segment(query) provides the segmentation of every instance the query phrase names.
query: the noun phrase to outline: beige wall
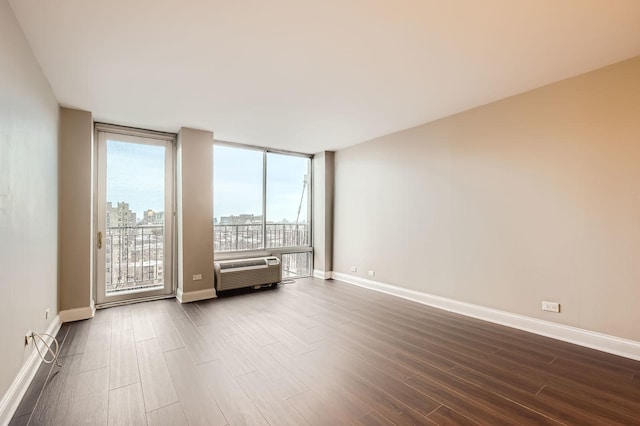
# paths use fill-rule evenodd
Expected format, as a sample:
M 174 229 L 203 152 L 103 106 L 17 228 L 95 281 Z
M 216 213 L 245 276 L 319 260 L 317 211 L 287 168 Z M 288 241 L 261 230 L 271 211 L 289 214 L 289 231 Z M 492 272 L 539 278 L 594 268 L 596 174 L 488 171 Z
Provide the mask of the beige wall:
M 213 264 L 213 136 L 211 132 L 181 127 L 177 140 L 177 212 L 178 234 L 178 298 L 182 301 L 188 301 L 215 297 Z M 202 275 L 202 280 L 194 281 L 192 275 Z
M 334 271 L 349 273 L 350 266 L 358 266 L 358 275 L 368 279 L 367 270 L 375 270 L 376 281 L 537 318 L 640 341 L 640 134 L 640 57 L 482 107 L 346 149 L 336 153 Z M 558 301 L 563 305 L 560 315 L 540 311 L 540 300 Z
M 327 151 L 315 154 L 312 162 L 313 174 L 312 172 L 313 180 L 312 184 L 313 192 L 313 222 L 314 271 L 323 274 L 332 270 L 333 228 L 334 174 L 334 152 Z
M 57 294 L 58 194 L 57 190 L 58 172 L 58 104 L 6 0 L 0 0 L 0 293 L 0 398 L 5 394 L 33 347 L 23 346 L 24 336 L 28 330 L 46 331 L 57 312 Z M 52 311 L 49 320 L 45 320 L 45 311 L 48 307 Z
M 60 262 L 59 277 L 59 307 L 61 311 L 89 307 L 91 303 L 92 275 L 92 196 L 93 190 L 92 175 L 92 140 L 93 128 L 92 113 L 66 108 L 60 108 L 60 203 L 59 234 L 60 238 L 59 249 Z

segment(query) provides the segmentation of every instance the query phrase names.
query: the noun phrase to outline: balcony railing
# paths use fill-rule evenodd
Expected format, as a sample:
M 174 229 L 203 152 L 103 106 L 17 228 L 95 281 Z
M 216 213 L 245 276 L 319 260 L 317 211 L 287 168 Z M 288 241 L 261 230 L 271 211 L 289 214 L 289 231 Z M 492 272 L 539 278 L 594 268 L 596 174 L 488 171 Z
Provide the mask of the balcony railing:
M 217 252 L 260 250 L 264 248 L 271 248 L 305 246 L 310 245 L 310 230 L 308 224 L 276 223 L 266 223 L 265 235 L 263 237 L 263 229 L 261 224 L 229 225 L 214 225 L 214 250 Z M 266 237 L 266 245 L 263 244 L 264 237 Z
M 163 273 L 164 265 L 164 226 L 143 226 L 115 227 L 107 228 L 105 239 L 106 260 L 105 265 L 107 295 L 123 291 L 163 287 L 164 281 Z
M 106 257 L 105 265 L 107 294 L 111 295 L 119 292 L 164 287 L 164 226 L 141 225 L 143 226 L 113 227 L 107 229 L 104 241 Z M 261 224 L 251 224 L 247 225 L 214 225 L 214 243 L 215 251 L 220 252 L 262 250 L 264 237 Z M 279 223 L 266 225 L 266 248 L 297 247 L 310 245 L 310 230 L 308 224 Z M 300 256 L 290 256 L 283 260 L 285 275 L 290 268 L 290 275 L 301 275 L 310 268 L 310 257 L 301 254 Z

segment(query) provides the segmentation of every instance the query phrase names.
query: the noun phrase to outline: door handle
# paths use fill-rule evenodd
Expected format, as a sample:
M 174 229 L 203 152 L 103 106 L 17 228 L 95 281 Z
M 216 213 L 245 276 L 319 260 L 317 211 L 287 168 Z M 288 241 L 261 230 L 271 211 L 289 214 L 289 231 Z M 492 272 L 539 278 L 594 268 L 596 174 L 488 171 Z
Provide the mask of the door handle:
M 101 231 L 99 231 L 97 237 L 97 248 L 100 249 L 102 248 L 102 245 L 103 235 Z

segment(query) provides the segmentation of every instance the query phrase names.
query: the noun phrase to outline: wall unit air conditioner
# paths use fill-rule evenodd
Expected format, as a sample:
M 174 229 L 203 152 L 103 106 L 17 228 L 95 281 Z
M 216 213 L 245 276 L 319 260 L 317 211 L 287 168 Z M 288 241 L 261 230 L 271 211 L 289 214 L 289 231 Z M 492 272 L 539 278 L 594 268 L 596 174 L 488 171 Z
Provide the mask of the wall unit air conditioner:
M 277 257 L 273 256 L 266 257 L 232 260 L 228 260 L 215 262 L 214 266 L 216 282 L 216 290 L 221 291 L 246 287 L 254 287 L 269 284 L 278 284 L 282 279 L 281 262 Z

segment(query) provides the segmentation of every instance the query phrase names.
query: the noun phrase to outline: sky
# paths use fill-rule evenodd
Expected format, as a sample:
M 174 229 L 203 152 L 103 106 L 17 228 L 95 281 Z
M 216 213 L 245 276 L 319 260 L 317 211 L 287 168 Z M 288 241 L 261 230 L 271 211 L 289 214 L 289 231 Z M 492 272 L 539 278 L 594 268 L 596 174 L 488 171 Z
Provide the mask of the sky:
M 143 212 L 150 209 L 156 211 L 164 211 L 165 153 L 165 147 L 161 146 L 107 141 L 107 200 L 115 205 L 119 202 L 128 202 L 131 210 L 135 212 L 138 220 L 142 218 Z
M 135 211 L 138 221 L 145 210 L 164 211 L 164 182 L 165 148 L 160 146 L 107 141 L 107 201 L 111 201 L 114 205 L 123 201 L 129 203 L 131 211 Z M 214 149 L 214 217 L 219 219 L 223 216 L 246 214 L 262 215 L 262 194 L 263 152 L 216 145 Z M 309 172 L 310 159 L 304 157 L 267 153 L 267 221 L 278 222 L 284 220 L 295 222 L 306 176 Z M 300 222 L 307 222 L 307 207 L 309 186 L 305 186 Z
M 243 214 L 262 215 L 262 194 L 263 152 L 217 145 L 214 148 L 214 217 L 218 219 L 223 216 Z M 267 221 L 278 222 L 284 220 L 295 222 L 297 215 L 304 184 L 305 175 L 309 173 L 310 160 L 304 157 L 267 153 Z M 305 189 L 300 216 L 300 222 L 307 222 L 307 200 L 309 185 Z

